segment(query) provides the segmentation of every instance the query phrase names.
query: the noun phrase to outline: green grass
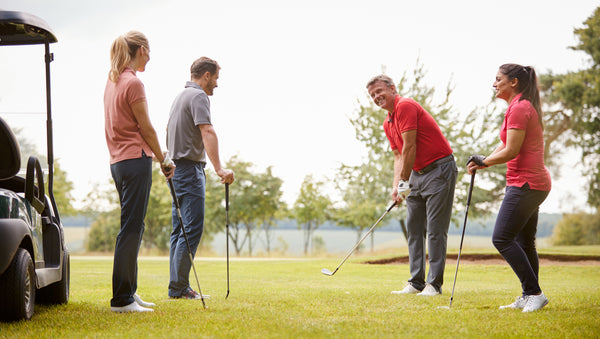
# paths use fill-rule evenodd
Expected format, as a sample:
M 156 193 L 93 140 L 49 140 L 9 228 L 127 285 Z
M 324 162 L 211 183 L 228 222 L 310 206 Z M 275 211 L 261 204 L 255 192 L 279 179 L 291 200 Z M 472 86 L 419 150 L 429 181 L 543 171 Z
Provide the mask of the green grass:
M 195 261 L 202 289 L 213 298 L 207 300 L 208 310 L 203 309 L 200 301 L 167 299 L 168 258 L 141 257 L 139 261 L 138 293 L 146 300 L 156 302 L 155 312 L 142 314 L 115 314 L 110 311 L 112 257 L 73 257 L 71 265 L 71 299 L 67 305 L 53 306 L 36 305 L 35 317 L 30 322 L 0 323 L 0 337 L 71 338 L 87 337 L 92 338 L 190 338 L 195 337 L 228 338 L 424 338 L 491 337 L 597 338 L 600 334 L 600 286 L 600 266 L 541 266 L 541 286 L 551 303 L 540 311 L 527 314 L 514 310 L 499 310 L 497 306 L 510 303 L 520 294 L 519 282 L 508 265 L 475 265 L 461 262 L 452 309 L 437 309 L 448 305 L 454 276 L 455 264 L 448 263 L 443 296 L 436 297 L 392 296 L 389 291 L 402 288 L 409 275 L 408 265 L 361 265 L 362 258 L 352 258 L 332 277 L 321 275 L 323 266 L 332 270 L 341 262 L 339 258 L 315 259 L 232 259 L 230 269 L 231 279 L 229 299 L 225 300 L 226 288 L 225 260 L 200 258 Z M 192 274 L 192 286 L 196 285 Z

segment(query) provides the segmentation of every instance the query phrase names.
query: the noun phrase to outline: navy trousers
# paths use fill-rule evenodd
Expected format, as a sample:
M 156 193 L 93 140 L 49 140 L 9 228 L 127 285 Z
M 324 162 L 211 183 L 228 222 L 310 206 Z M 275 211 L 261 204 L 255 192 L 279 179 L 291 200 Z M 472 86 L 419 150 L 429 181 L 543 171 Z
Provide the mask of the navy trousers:
M 526 183 L 523 187 L 516 187 L 510 186 L 506 187 L 506 193 L 497 217 L 492 239 L 494 245 L 513 270 L 521 282 L 523 295 L 532 295 L 542 293 L 538 281 L 539 261 L 535 243 L 536 237 L 539 208 L 540 204 L 545 200 L 550 192 L 531 189 Z
M 137 258 L 145 226 L 144 223 L 152 182 L 151 158 L 144 155 L 140 158 L 125 160 L 111 165 L 111 173 L 119 196 L 121 209 L 121 227 L 116 240 L 114 257 L 112 283 L 113 291 L 113 296 L 111 300 L 111 307 L 120 307 L 128 305 L 134 302 L 133 296 L 137 289 Z

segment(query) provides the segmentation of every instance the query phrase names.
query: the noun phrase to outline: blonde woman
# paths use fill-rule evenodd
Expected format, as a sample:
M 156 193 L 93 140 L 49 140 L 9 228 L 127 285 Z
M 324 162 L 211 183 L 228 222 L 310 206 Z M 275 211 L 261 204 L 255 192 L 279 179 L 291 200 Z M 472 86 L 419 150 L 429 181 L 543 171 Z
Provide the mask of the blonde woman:
M 110 157 L 110 168 L 119 196 L 121 211 L 121 228 L 116 240 L 112 278 L 113 294 L 111 301 L 111 311 L 116 312 L 151 312 L 154 304 L 145 302 L 136 294 L 137 286 L 137 259 L 144 228 L 144 222 L 151 185 L 151 164 L 153 156 L 159 161 L 164 175 L 169 179 L 173 173 L 173 166 L 169 166 L 162 151 L 155 131 L 149 119 L 147 102 L 143 84 L 136 76 L 136 72 L 143 72 L 150 58 L 148 40 L 141 32 L 131 31 L 115 39 L 110 50 L 111 67 L 105 89 L 104 96 L 105 122 L 105 134 Z

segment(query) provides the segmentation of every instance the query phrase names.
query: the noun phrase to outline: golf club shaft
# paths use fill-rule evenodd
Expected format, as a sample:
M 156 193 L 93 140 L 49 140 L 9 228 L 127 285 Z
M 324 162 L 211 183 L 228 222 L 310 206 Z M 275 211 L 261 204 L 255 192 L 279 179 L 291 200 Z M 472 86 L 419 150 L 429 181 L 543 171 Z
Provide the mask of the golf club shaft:
M 450 300 L 449 307 L 451 307 L 455 288 L 460 259 L 463 243 L 465 233 L 468 214 L 474 183 L 475 176 L 475 172 L 473 172 L 470 183 L 467 200 L 463 227 L 457 260 L 456 268 L 453 286 Z
M 229 278 L 229 218 L 228 214 L 229 210 L 229 184 L 225 184 L 226 209 L 226 244 L 227 266 L 227 291 L 225 299 L 227 299 L 230 292 L 229 283 L 230 279 Z
M 351 250 L 342 261 L 331 275 L 335 274 L 337 271 L 345 262 L 351 255 L 360 245 L 364 240 L 374 229 L 378 224 L 391 210 L 397 204 L 396 201 L 393 201 L 382 216 L 374 223 L 371 227 L 362 237 L 358 242 Z
M 197 275 L 194 263 L 191 248 L 188 239 L 180 209 L 180 204 L 178 199 L 176 193 L 172 179 L 168 179 L 168 185 L 169 185 L 173 200 L 184 237 L 188 252 L 192 268 L 193 269 L 198 288 L 198 292 L 200 296 L 204 309 L 206 306 Z

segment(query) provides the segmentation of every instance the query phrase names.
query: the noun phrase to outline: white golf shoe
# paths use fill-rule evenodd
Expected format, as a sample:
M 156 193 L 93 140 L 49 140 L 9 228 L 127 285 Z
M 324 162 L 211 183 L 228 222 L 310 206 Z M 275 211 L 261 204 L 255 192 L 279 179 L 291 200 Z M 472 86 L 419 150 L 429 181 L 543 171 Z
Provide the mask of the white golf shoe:
M 499 309 L 523 309 L 525 306 L 527 302 L 527 301 L 526 297 L 522 296 L 520 296 L 516 298 L 515 302 L 512 303 L 508 305 L 500 306 Z
M 523 312 L 530 312 L 538 310 L 542 308 L 549 303 L 549 301 L 546 296 L 542 293 L 539 295 L 530 295 L 526 296 L 527 301 L 526 304 L 523 309 Z
M 130 304 L 125 306 L 119 307 L 111 307 L 111 311 L 114 312 L 120 313 L 139 312 L 152 312 L 155 310 L 148 308 L 147 308 L 140 306 L 137 302 L 133 302 Z
M 425 288 L 419 293 L 416 295 L 421 296 L 433 296 L 441 294 L 431 285 L 429 284 L 426 284 Z
M 416 294 L 420 292 L 419 290 L 414 287 L 410 284 L 408 284 L 405 288 L 399 291 L 392 291 L 391 294 Z
M 140 296 L 136 294 L 134 294 L 133 297 L 136 303 L 143 307 L 145 307 L 147 308 L 156 306 L 156 304 L 150 302 L 146 302 L 142 300 Z

